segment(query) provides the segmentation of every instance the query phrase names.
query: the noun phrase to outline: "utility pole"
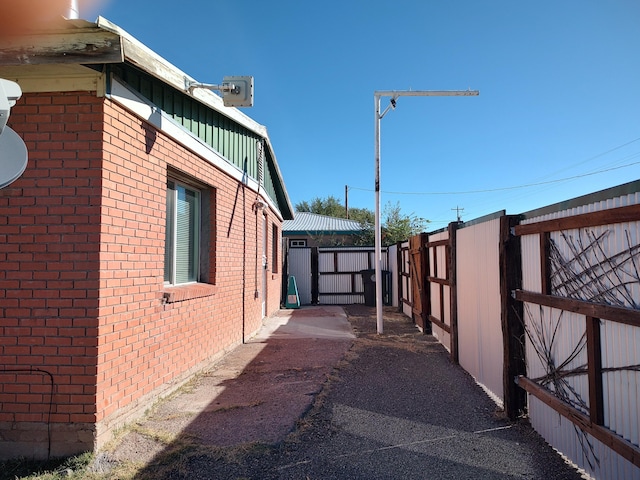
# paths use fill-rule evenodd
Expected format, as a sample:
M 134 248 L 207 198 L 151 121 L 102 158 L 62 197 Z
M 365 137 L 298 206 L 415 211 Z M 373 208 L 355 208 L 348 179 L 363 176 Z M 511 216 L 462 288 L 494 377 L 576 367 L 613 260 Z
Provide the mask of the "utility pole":
M 457 213 L 457 221 L 460 222 L 461 222 L 461 217 L 460 213 L 465 210 L 463 209 L 465 208 L 461 208 L 457 206 L 456 208 L 452 208 L 451 210 L 455 210 Z
M 375 191 L 375 260 L 376 306 L 376 316 L 377 334 L 383 334 L 382 283 L 382 274 L 381 265 L 382 261 L 381 246 L 380 197 L 380 128 L 381 120 L 390 109 L 395 109 L 397 105 L 397 100 L 399 97 L 430 96 L 478 96 L 480 92 L 476 90 L 458 91 L 408 91 L 389 90 L 385 91 L 374 91 L 374 133 L 375 153 L 374 157 L 375 173 L 374 189 Z M 390 103 L 381 113 L 380 106 L 381 97 L 390 97 Z
M 348 185 L 345 185 L 345 205 L 346 219 L 349 219 L 348 199 Z

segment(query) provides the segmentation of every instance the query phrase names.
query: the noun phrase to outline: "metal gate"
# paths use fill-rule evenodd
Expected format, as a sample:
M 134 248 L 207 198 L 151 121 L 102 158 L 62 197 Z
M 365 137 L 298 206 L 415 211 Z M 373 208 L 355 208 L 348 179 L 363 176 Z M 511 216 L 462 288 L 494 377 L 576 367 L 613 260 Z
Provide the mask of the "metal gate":
M 455 286 L 455 240 L 456 224 L 451 224 L 447 229 L 433 233 L 423 233 L 412 237 L 400 247 L 399 263 L 403 266 L 400 276 L 402 286 L 401 293 L 403 306 L 410 305 L 410 315 L 418 327 L 425 333 L 432 333 L 450 350 L 453 360 L 457 362 L 457 342 Z
M 411 283 L 412 295 L 413 300 L 412 305 L 412 316 L 416 324 L 424 333 L 431 333 L 431 328 L 427 318 L 429 308 L 428 303 L 426 275 L 428 271 L 427 257 L 424 253 L 424 246 L 428 237 L 427 234 L 420 234 L 409 238 L 409 263 Z
M 458 362 L 458 355 L 456 285 L 455 279 L 456 269 L 455 242 L 457 224 L 451 223 L 447 229 L 437 233 L 429 234 L 425 247 L 428 272 L 427 277 L 428 317 L 432 325 L 433 335 L 450 351 L 453 362 Z
M 288 261 L 289 275 L 295 275 L 301 304 L 365 304 L 365 289 L 362 277 L 361 271 L 375 268 L 375 247 L 295 247 L 288 250 Z M 389 270 L 388 249 L 382 248 L 382 270 Z M 389 281 L 387 299 L 391 299 L 391 285 Z

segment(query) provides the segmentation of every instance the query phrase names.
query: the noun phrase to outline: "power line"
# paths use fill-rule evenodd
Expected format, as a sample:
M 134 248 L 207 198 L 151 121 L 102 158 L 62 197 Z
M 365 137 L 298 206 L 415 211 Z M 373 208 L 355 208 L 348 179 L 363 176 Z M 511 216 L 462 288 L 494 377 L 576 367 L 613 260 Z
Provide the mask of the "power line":
M 613 152 L 623 148 L 636 142 L 640 141 L 640 137 L 639 137 L 605 151 L 586 159 L 567 166 L 557 171 L 552 174 L 546 177 L 555 175 L 567 170 L 571 169 L 589 162 L 609 154 Z M 634 157 L 632 155 L 630 158 Z
M 410 192 L 384 191 L 382 193 L 398 195 L 422 195 L 426 196 L 433 195 L 460 195 L 467 194 L 488 193 L 502 191 L 514 190 L 558 183 L 608 172 L 640 164 L 640 161 L 619 166 L 574 176 L 553 180 L 526 184 L 514 186 L 489 189 L 484 189 L 464 191 L 436 192 Z M 352 189 L 370 192 L 374 190 L 351 186 L 348 188 Z M 635 156 L 640 155 L 640 154 L 633 155 Z

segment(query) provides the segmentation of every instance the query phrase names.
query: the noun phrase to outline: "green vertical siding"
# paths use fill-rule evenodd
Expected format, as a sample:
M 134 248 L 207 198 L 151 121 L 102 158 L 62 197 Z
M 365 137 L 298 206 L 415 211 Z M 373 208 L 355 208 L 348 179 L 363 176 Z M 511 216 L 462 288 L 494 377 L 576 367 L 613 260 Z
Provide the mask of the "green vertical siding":
M 255 144 L 260 137 L 255 133 L 243 127 L 227 117 L 216 111 L 211 109 L 182 92 L 175 89 L 154 78 L 135 69 L 125 67 L 115 72 L 128 85 L 171 117 L 176 121 L 219 153 L 228 161 L 242 170 L 246 163 L 249 175 L 255 178 L 256 166 Z
M 112 68 L 113 73 L 132 89 L 136 91 L 216 151 L 229 162 L 254 179 L 258 180 L 258 166 L 257 143 L 262 137 L 218 112 L 195 100 L 188 95 L 133 67 L 126 65 Z M 268 196 L 278 204 L 284 197 L 283 185 L 280 185 L 274 162 L 269 149 L 265 149 L 264 174 L 263 187 Z

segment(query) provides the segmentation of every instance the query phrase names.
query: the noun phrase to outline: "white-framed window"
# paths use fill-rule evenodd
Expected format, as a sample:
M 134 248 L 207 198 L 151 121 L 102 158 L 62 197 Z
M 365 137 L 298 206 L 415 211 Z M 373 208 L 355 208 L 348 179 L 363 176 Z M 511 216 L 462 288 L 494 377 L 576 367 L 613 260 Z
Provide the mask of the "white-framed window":
M 200 274 L 200 244 L 201 192 L 187 185 L 170 179 L 167 184 L 166 226 L 164 280 L 165 284 L 174 285 L 197 282 Z
M 307 245 L 307 243 L 306 239 L 290 239 L 289 242 L 289 246 L 292 247 L 306 247 Z

